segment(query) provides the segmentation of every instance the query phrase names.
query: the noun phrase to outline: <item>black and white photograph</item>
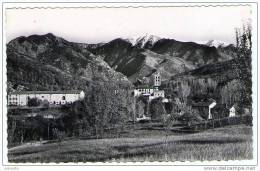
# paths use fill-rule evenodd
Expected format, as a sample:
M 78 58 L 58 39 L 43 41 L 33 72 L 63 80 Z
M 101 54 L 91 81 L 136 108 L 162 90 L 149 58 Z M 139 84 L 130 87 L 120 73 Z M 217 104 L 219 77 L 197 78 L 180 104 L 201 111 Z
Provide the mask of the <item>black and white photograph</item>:
M 126 163 L 142 162 L 146 163 L 161 162 L 184 162 L 220 161 L 227 162 L 256 160 L 257 114 L 256 82 L 257 68 L 257 47 L 254 11 L 254 4 L 250 3 L 243 4 L 211 5 L 182 4 L 156 5 L 152 4 L 132 6 L 128 4 L 102 6 L 82 4 L 71 5 L 43 4 L 43 6 L 32 7 L 27 4 L 18 6 L 14 3 L 4 9 L 3 53 L 5 58 L 3 64 L 3 93 L 4 123 L 3 138 L 6 143 L 6 159 L 9 164 L 88 163 Z

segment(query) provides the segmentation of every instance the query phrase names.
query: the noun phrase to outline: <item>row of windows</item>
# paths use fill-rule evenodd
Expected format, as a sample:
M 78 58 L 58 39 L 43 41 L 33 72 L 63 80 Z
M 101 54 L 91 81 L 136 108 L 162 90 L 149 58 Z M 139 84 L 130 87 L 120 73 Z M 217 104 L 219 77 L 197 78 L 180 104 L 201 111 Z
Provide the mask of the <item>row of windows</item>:
M 50 102 L 50 104 L 60 105 L 63 104 L 72 104 L 72 101 L 66 102 L 56 101 L 52 101 L 54 102 Z M 16 102 L 9 102 L 9 104 L 14 105 L 18 105 L 18 104 L 17 100 Z M 21 102 L 21 105 L 23 105 L 23 102 Z
M 162 93 L 160 94 L 153 94 L 156 96 L 163 96 L 165 94 Z
M 62 100 L 66 100 L 66 97 L 64 96 L 62 96 Z M 44 98 L 44 96 L 41 97 Z
M 64 104 L 72 104 L 72 101 L 66 102 L 56 101 L 51 102 L 49 103 L 52 104 L 58 105 L 61 104 L 59 105 Z
M 146 89 L 139 89 L 139 91 L 152 91 L 154 90 Z
M 18 100 L 18 98 L 16 97 L 9 97 L 9 100 Z M 62 96 L 62 100 L 66 100 L 66 97 L 64 96 Z M 27 95 L 27 99 L 30 99 L 32 97 L 28 96 Z M 44 96 L 41 97 L 44 98 Z
M 141 89 L 137 90 L 140 92 L 153 92 L 153 90 Z
M 64 96 L 62 96 L 62 100 L 66 100 L 66 97 Z M 28 99 L 31 99 L 29 98 L 31 97 L 27 96 Z M 41 97 L 44 98 L 44 96 Z

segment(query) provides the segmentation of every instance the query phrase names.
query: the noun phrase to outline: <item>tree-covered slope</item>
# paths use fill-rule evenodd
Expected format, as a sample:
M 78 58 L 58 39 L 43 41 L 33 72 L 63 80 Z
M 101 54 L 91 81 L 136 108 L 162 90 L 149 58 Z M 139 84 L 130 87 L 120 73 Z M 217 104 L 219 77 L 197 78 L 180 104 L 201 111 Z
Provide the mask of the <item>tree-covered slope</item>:
M 7 70 L 8 84 L 10 89 L 16 89 L 18 86 L 23 87 L 28 90 L 45 90 L 72 89 L 76 89 L 84 87 L 87 84 L 92 81 L 103 80 L 103 81 L 112 80 L 127 80 L 123 74 L 116 72 L 105 62 L 98 56 L 94 55 L 85 49 L 82 48 L 75 43 L 69 42 L 63 39 L 50 34 L 40 36 L 38 35 L 34 35 L 27 37 L 20 37 L 9 42 L 7 46 Z

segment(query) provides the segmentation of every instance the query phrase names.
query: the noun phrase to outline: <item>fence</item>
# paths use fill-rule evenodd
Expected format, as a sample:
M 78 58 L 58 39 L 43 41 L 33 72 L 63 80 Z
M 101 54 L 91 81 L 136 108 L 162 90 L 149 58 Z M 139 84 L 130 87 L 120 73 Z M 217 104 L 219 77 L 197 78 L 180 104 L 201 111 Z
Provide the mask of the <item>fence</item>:
M 242 116 L 228 117 L 222 118 L 211 120 L 206 121 L 201 123 L 188 126 L 183 128 L 183 129 L 196 131 L 200 131 L 214 128 L 226 126 L 231 125 L 236 125 L 243 124 L 252 125 L 252 119 L 253 119 L 251 115 L 240 115 Z

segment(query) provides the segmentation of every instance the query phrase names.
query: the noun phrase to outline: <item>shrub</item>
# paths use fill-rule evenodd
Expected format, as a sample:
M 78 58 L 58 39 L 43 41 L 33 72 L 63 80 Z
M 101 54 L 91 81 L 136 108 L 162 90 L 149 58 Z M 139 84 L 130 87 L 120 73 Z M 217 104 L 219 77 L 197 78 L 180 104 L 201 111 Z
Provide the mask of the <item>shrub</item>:
M 31 107 L 35 107 L 40 105 L 41 104 L 41 100 L 40 100 L 37 98 L 32 98 L 28 99 L 27 105 Z
M 49 101 L 47 100 L 43 100 L 41 104 L 41 106 L 45 108 L 49 108 Z
M 53 137 L 59 141 L 60 142 L 64 139 L 66 134 L 65 133 L 64 131 L 61 131 L 56 128 L 54 128 L 52 129 Z

